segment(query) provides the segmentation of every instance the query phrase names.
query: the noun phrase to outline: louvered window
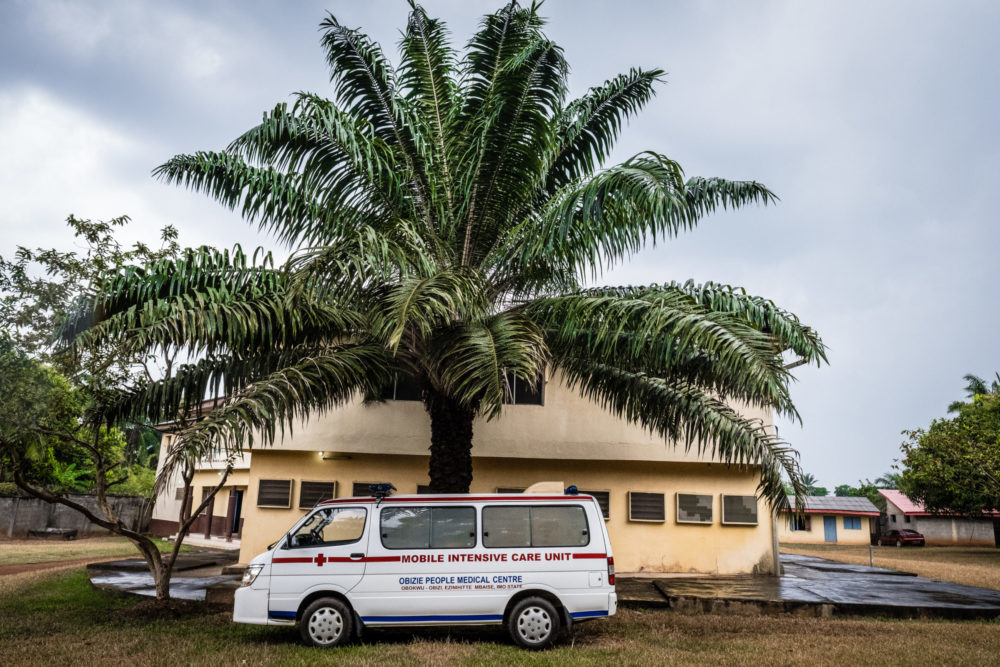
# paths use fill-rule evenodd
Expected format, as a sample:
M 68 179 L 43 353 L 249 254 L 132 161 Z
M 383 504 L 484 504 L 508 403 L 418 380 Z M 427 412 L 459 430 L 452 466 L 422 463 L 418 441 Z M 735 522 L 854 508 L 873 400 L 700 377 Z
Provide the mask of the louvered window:
M 593 496 L 598 502 L 604 519 L 610 519 L 610 492 L 606 491 L 600 491 L 580 490 L 580 493 Z
M 334 498 L 336 493 L 336 482 L 302 481 L 300 483 L 299 503 L 298 504 L 299 508 L 311 508 L 321 501 Z
M 665 495 L 661 493 L 631 492 L 630 491 L 628 495 L 629 503 L 629 520 L 634 521 L 665 522 Z
M 722 494 L 722 523 L 725 525 L 757 525 L 757 498 L 753 496 L 728 495 Z
M 292 480 L 276 480 L 260 479 L 259 484 L 257 502 L 257 507 L 291 508 L 291 502 Z
M 684 494 L 676 493 L 677 515 L 677 523 L 709 524 L 713 523 L 713 496 L 709 494 Z

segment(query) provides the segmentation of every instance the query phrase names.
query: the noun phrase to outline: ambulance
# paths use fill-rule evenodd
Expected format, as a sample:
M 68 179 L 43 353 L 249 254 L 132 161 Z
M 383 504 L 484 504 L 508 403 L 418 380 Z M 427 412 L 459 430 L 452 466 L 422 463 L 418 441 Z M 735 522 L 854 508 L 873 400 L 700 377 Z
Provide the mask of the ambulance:
M 373 487 L 374 496 L 333 499 L 319 503 L 264 553 L 254 558 L 245 569 L 241 587 L 235 592 L 234 622 L 251 624 L 298 625 L 303 641 L 315 647 L 335 647 L 359 636 L 366 627 L 503 624 L 514 643 L 528 649 L 545 649 L 575 623 L 615 614 L 616 601 L 613 553 L 598 500 L 559 483 L 541 483 L 520 494 L 469 495 L 388 495 L 391 489 Z

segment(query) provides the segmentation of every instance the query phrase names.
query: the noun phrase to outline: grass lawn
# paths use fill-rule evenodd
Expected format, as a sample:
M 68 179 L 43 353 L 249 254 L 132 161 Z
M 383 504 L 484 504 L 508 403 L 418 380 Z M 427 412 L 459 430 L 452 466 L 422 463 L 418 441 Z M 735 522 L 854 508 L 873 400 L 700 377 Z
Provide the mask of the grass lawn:
M 624 610 L 612 619 L 579 626 L 573 639 L 545 653 L 527 653 L 510 645 L 499 630 L 487 629 L 384 631 L 366 633 L 365 643 L 327 651 L 299 646 L 297 632 L 288 628 L 233 625 L 228 612 L 196 606 L 170 621 L 146 615 L 151 603 L 93 589 L 80 569 L 58 573 L 37 572 L 0 578 L 0 664 L 35 665 L 92 664 L 108 665 L 185 664 L 313 664 L 323 662 L 360 665 L 494 665 L 529 664 L 724 665 L 728 664 L 813 665 L 865 664 L 885 661 L 884 647 L 891 646 L 894 664 L 995 664 L 1000 651 L 1000 622 L 946 622 L 746 616 L 688 615 L 662 611 Z
M 63 540 L 10 540 L 0 541 L 0 566 L 16 564 L 42 563 L 85 558 L 98 558 L 118 556 L 129 556 L 142 557 L 137 548 L 124 537 L 101 537 L 67 541 Z M 172 543 L 154 539 L 161 551 L 168 551 L 173 547 Z M 182 547 L 182 551 L 187 551 L 188 547 Z
M 922 576 L 968 585 L 1000 590 L 1000 549 L 985 547 L 882 547 L 874 546 L 874 566 L 915 573 Z M 782 552 L 815 556 L 847 563 L 869 565 L 869 548 L 865 546 L 815 545 L 802 545 L 781 543 L 780 548 Z

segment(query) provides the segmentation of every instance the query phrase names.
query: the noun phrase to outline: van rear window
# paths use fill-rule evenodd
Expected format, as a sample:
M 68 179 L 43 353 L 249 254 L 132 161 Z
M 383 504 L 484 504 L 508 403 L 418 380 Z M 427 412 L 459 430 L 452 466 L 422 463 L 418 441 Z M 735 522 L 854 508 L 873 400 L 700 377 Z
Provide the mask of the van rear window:
M 476 515 L 474 507 L 387 507 L 382 509 L 380 517 L 380 532 L 383 546 L 390 549 L 436 549 L 471 548 L 476 545 Z
M 547 505 L 543 506 L 500 506 L 483 508 L 483 546 L 495 548 L 538 547 L 576 547 L 589 545 L 590 538 L 585 510 L 580 506 Z

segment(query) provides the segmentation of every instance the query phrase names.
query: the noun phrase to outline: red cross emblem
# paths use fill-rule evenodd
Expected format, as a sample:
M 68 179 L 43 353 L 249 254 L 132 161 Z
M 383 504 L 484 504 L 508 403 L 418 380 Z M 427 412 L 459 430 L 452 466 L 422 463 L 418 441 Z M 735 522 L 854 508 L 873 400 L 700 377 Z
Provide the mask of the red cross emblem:
M 316 566 L 321 566 L 326 562 L 329 560 L 321 553 L 315 557 L 314 562 L 318 565 Z

